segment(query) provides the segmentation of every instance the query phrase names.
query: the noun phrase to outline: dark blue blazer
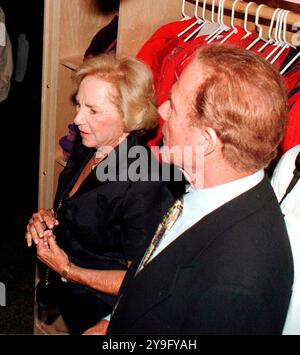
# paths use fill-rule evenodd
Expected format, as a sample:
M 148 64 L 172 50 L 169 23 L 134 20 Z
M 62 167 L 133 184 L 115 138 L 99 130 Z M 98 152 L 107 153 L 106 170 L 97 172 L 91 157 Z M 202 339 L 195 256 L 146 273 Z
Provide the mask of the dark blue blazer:
M 68 196 L 83 168 L 95 152 L 95 149 L 88 149 L 82 146 L 81 141 L 76 145 L 66 167 L 60 176 L 58 189 L 55 202 L 58 215 L 59 225 L 55 230 L 58 244 L 68 254 L 69 258 L 75 265 L 85 268 L 101 270 L 127 270 L 128 261 L 132 261 L 137 254 L 139 249 L 148 243 L 163 215 L 174 202 L 174 198 L 167 185 L 163 182 L 158 174 L 158 181 L 120 181 L 119 176 L 127 172 L 131 166 L 133 170 L 138 164 L 139 155 L 127 156 L 131 148 L 141 147 L 148 153 L 144 162 L 145 180 L 150 180 L 151 174 L 151 165 L 155 159 L 140 137 L 135 134 L 131 134 L 114 150 L 116 161 L 112 159 L 113 153 L 90 173 L 81 185 L 77 192 L 70 198 Z M 59 300 L 62 314 L 72 332 L 80 333 L 93 325 L 102 317 L 110 313 L 116 298 L 90 288 L 72 283 L 61 284 Z M 99 181 L 97 175 L 102 168 L 107 165 L 109 159 L 112 170 L 116 172 L 116 181 Z
M 107 334 L 281 334 L 290 298 L 293 276 L 293 267 L 292 256 L 284 220 L 275 196 L 266 177 L 260 184 L 227 203 L 208 215 L 184 233 L 150 262 L 140 273 L 134 276 L 140 260 L 136 260 L 127 274 L 120 291 L 119 303 L 111 320 Z

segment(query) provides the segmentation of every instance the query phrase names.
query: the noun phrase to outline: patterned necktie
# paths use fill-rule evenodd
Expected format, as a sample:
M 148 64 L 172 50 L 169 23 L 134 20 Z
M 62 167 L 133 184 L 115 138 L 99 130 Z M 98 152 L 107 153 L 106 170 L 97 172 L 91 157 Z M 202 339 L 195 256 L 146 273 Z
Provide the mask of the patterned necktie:
M 143 270 L 146 265 L 147 265 L 165 234 L 169 231 L 176 221 L 181 214 L 183 209 L 183 197 L 179 198 L 181 199 L 176 200 L 174 204 L 166 214 L 158 227 L 154 236 L 137 270 L 136 275 Z
M 154 236 L 141 262 L 135 274 L 135 277 L 145 267 L 150 260 L 153 254 L 166 232 L 169 231 L 176 221 L 181 214 L 183 209 L 183 197 L 179 198 L 181 199 L 176 200 L 174 204 L 170 209 L 164 216 L 162 221 L 158 227 Z M 112 311 L 111 316 L 113 316 L 116 310 L 123 295 L 120 294 L 114 306 Z

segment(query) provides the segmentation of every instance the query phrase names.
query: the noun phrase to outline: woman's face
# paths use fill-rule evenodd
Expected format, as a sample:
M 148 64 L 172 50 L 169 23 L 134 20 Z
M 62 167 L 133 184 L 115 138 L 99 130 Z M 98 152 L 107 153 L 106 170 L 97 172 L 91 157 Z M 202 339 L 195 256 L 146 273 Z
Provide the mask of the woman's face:
M 124 129 L 121 115 L 116 106 L 113 102 L 117 94 L 115 87 L 112 84 L 94 76 L 86 76 L 80 84 L 76 99 L 76 105 L 77 113 L 74 120 L 75 124 L 78 126 L 82 139 L 83 144 L 87 147 L 92 148 L 99 148 L 105 146 L 116 146 L 124 133 Z

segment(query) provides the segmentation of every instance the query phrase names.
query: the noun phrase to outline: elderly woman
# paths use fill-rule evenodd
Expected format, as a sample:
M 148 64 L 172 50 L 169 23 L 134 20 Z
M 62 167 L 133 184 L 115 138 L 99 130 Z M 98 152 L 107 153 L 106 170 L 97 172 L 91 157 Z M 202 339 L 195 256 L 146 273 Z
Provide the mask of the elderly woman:
M 75 76 L 79 85 L 76 100 L 77 113 L 74 122 L 78 127 L 81 138 L 74 147 L 65 169 L 61 174 L 53 210 L 40 210 L 34 214 L 28 224 L 26 237 L 28 246 L 36 243 L 38 259 L 63 278 L 59 282 L 58 301 L 63 318 L 71 333 L 80 333 L 96 323 L 99 319 L 111 313 L 120 285 L 131 262 L 140 248 L 147 245 L 164 213 L 174 201 L 173 196 L 157 174 L 155 181 L 151 181 L 151 165 L 156 160 L 143 142 L 142 133 L 154 127 L 157 121 L 157 112 L 153 98 L 151 74 L 143 64 L 135 59 L 127 58 L 116 58 L 111 55 L 102 55 L 85 62 L 77 71 Z M 137 151 L 144 152 L 142 160 Z

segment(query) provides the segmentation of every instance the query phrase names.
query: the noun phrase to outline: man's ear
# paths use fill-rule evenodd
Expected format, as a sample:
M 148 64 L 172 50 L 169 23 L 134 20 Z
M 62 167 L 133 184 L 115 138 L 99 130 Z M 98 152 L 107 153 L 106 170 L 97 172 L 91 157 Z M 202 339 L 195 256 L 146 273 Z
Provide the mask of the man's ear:
M 204 132 L 204 140 L 203 144 L 204 154 L 206 156 L 214 152 L 216 149 L 219 143 L 219 139 L 216 132 L 213 128 L 209 127 L 205 127 L 203 128 Z

